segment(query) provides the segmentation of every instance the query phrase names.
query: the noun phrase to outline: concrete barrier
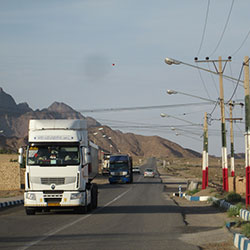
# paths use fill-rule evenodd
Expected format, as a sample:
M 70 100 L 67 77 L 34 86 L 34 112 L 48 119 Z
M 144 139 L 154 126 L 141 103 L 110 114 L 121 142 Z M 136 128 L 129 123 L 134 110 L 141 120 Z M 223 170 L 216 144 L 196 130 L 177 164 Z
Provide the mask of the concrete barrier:
M 240 209 L 240 217 L 244 220 L 246 221 L 250 221 L 250 212 L 249 211 L 244 209 Z
M 250 250 L 250 240 L 248 238 L 241 234 L 235 233 L 234 236 L 234 246 L 241 250 Z

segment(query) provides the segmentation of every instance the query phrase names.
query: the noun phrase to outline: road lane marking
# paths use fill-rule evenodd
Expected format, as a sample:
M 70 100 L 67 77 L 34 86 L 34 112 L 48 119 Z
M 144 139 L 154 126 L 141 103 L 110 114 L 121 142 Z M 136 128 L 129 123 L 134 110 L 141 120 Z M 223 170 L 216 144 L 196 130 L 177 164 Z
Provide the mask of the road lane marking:
M 25 245 L 24 247 L 18 249 L 21 250 L 25 250 L 45 240 L 51 236 L 52 236 L 58 233 L 63 230 L 68 228 L 74 225 L 79 222 L 84 220 L 88 218 L 94 214 L 100 211 L 106 207 L 110 205 L 121 198 L 129 192 L 132 188 L 131 186 L 128 190 L 119 195 L 109 202 L 104 205 L 104 206 L 97 209 L 91 213 L 74 221 L 63 226 L 57 229 L 47 233 L 43 236 L 37 240 L 31 242 Z

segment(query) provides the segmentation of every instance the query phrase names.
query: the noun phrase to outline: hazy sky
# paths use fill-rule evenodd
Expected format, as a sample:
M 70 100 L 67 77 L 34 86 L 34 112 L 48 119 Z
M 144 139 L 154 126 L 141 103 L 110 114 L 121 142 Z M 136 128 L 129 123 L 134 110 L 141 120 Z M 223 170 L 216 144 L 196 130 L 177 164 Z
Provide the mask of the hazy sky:
M 225 59 L 231 55 L 233 59 L 226 67 L 225 73 L 238 79 L 244 56 L 249 55 L 250 37 L 246 37 L 250 29 L 250 2 L 246 0 L 235 1 L 227 0 L 211 0 L 208 6 L 208 0 L 159 0 L 153 1 L 139 0 L 0 0 L 0 87 L 13 96 L 17 103 L 26 102 L 34 109 L 46 108 L 55 101 L 66 103 L 77 110 L 147 106 L 199 103 L 203 101 L 179 94 L 170 96 L 166 94 L 166 89 L 172 89 L 214 100 L 219 98 L 219 77 L 182 65 L 167 66 L 164 62 L 165 57 L 171 57 L 186 62 L 194 64 L 194 57 L 216 59 L 221 56 Z M 191 126 L 190 122 L 202 125 L 205 111 L 211 113 L 215 105 L 196 105 L 192 106 L 184 105 L 177 107 L 128 111 L 92 113 L 84 113 L 83 115 L 94 117 L 102 123 L 125 132 L 129 131 L 146 135 L 158 135 L 200 152 L 202 151 L 202 126 Z M 220 120 L 220 110 L 218 105 L 212 115 L 213 120 L 209 129 L 209 153 L 221 155 Z M 244 124 L 235 124 L 235 152 L 244 152 Z M 225 101 L 230 98 L 236 85 L 229 81 L 224 81 Z M 233 99 L 244 99 L 243 87 L 239 86 Z M 237 105 L 234 110 L 234 117 L 244 117 L 244 110 Z M 189 121 L 185 122 L 177 119 L 159 117 L 162 112 Z M 198 66 L 214 69 L 213 64 L 203 63 Z M 228 146 L 230 142 L 229 136 L 227 142 Z

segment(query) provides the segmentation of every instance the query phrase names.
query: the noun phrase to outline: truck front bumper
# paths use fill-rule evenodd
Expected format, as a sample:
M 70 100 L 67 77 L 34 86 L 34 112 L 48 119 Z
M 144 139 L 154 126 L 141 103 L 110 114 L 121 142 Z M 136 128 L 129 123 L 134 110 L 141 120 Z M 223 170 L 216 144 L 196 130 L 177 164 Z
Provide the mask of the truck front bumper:
M 86 197 L 86 192 L 70 191 L 66 191 L 59 193 L 47 192 L 39 191 L 33 192 L 35 191 L 29 191 L 24 193 L 24 206 L 29 207 L 64 207 L 81 206 L 85 205 Z
M 126 183 L 130 182 L 130 178 L 129 177 L 121 176 L 111 176 L 113 177 L 109 177 L 109 182 L 112 183 Z

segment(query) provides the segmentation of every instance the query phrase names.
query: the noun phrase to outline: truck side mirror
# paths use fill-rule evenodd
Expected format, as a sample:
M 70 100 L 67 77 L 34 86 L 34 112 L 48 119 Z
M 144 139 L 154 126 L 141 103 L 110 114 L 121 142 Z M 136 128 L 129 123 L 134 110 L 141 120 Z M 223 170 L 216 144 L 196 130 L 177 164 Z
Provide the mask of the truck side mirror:
M 18 153 L 19 151 L 18 162 L 19 164 L 23 164 L 23 155 L 24 151 L 23 148 L 19 148 Z
M 89 148 L 83 147 L 82 150 L 82 164 L 83 166 L 89 164 L 91 161 L 90 152 Z

